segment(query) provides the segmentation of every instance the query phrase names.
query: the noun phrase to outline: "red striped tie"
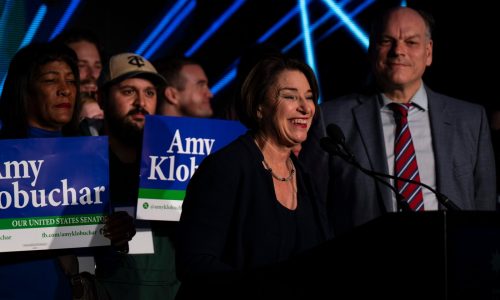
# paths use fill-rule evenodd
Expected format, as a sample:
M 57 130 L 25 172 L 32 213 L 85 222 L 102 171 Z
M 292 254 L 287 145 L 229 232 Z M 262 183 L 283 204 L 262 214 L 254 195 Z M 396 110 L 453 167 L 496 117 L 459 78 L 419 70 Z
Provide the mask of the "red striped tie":
M 396 123 L 396 128 L 394 152 L 395 159 L 394 162 L 394 174 L 399 177 L 409 179 L 420 182 L 417 160 L 407 119 L 408 112 L 412 104 L 408 103 L 402 104 L 396 103 L 392 103 L 388 106 L 393 110 Z M 424 209 L 422 187 L 418 185 L 409 183 L 402 181 L 396 181 L 396 187 L 399 192 L 405 199 L 412 210 L 417 211 L 423 211 Z

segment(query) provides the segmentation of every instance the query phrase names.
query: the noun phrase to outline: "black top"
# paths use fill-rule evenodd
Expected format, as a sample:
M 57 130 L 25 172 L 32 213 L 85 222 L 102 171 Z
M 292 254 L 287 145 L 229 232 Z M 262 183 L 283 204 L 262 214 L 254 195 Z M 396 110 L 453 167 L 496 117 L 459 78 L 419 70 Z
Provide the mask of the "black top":
M 110 183 L 109 187 L 111 203 L 113 207 L 118 206 L 136 206 L 138 195 L 140 164 L 140 158 L 136 162 L 128 163 L 122 162 L 110 147 L 109 152 L 109 168 L 110 172 L 109 177 Z
M 133 220 L 137 231 L 144 229 L 151 229 L 155 254 L 125 255 L 118 253 L 111 247 L 98 247 L 95 257 L 96 265 L 96 278 L 105 285 L 111 298 L 116 299 L 123 294 L 123 286 L 131 286 L 127 291 L 130 299 L 137 298 L 139 294 L 145 299 L 150 299 L 152 294 L 162 291 L 165 298 L 175 294 L 179 284 L 175 274 L 173 239 L 176 222 Z M 140 180 L 140 160 L 130 163 L 122 162 L 113 151 L 109 148 L 110 182 L 109 189 L 112 208 L 129 206 L 136 207 Z M 117 250 L 125 250 L 120 248 Z
M 292 154 L 291 158 L 296 168 L 298 196 L 297 210 L 290 210 L 281 205 L 276 198 L 271 174 L 262 165 L 263 156 L 251 136 L 247 133 L 219 151 L 207 157 L 201 164 L 188 185 L 178 230 L 177 272 L 183 282 L 199 275 L 215 273 L 238 273 L 270 265 L 290 258 L 321 243 L 326 240 L 324 210 L 316 199 L 309 176 Z

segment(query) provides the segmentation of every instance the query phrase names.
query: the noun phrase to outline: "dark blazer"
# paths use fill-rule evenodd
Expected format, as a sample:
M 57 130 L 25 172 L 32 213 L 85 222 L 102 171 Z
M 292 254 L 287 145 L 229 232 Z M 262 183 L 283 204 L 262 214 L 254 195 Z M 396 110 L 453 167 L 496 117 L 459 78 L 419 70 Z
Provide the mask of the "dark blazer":
M 390 189 L 382 184 L 377 182 L 336 157 L 330 157 L 320 150 L 317 139 L 325 135 L 325 124 L 335 123 L 343 130 L 347 143 L 362 166 L 383 173 L 388 173 L 388 170 L 378 96 L 351 95 L 321 104 L 321 118 L 301 153 L 301 160 L 310 167 L 323 199 L 327 199 L 329 219 L 336 234 L 345 232 L 353 227 L 367 222 L 393 209 Z M 481 106 L 451 98 L 434 92 L 426 87 L 428 99 L 433 148 L 435 157 L 437 190 L 447 196 L 463 210 L 494 210 L 496 196 L 494 158 L 485 111 Z M 420 178 L 424 184 L 426 178 Z
M 262 165 L 263 156 L 250 135 L 246 134 L 240 137 L 229 145 L 204 159 L 188 185 L 178 229 L 178 248 L 176 253 L 177 273 L 182 282 L 181 289 L 187 281 L 201 274 L 242 272 L 259 268 L 283 261 L 319 244 L 326 240 L 326 224 L 325 209 L 319 206 L 310 177 L 293 155 L 291 157 L 296 169 L 298 192 L 298 207 L 293 218 L 297 219 L 295 228 L 289 228 L 285 215 L 291 213 L 278 202 L 275 195 L 272 176 Z M 294 247 L 289 247 L 290 235 L 293 235 Z

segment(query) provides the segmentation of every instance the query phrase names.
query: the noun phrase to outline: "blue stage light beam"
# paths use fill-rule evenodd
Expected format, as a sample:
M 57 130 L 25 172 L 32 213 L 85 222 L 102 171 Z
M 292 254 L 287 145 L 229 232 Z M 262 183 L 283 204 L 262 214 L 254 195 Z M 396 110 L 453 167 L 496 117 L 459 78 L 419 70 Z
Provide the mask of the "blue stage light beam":
M 306 1 L 304 0 L 299 0 L 298 3 L 300 7 L 301 15 L 301 19 L 302 29 L 304 37 L 304 48 L 306 55 L 306 60 L 309 65 L 315 74 L 319 85 L 319 74 L 317 73 L 316 62 L 315 58 L 314 47 L 312 43 L 310 28 L 309 23 L 309 19 Z M 318 98 L 318 104 L 321 104 L 321 99 Z
M 353 18 L 367 8 L 367 7 L 375 2 L 375 0 L 368 0 L 356 7 L 357 8 L 350 13 L 349 14 L 349 18 Z M 318 42 L 320 42 L 326 38 L 345 24 L 340 21 L 316 40 Z M 366 51 L 369 48 L 365 48 Z
M 149 47 L 152 42 L 161 32 L 168 24 L 184 5 L 188 0 L 182 0 L 176 2 L 174 6 L 170 9 L 168 11 L 155 28 L 149 35 L 141 44 L 137 50 L 134 53 L 141 55 L 143 54 L 145 50 Z
M 2 94 L 4 85 L 6 78 L 7 74 L 6 73 L 3 77 L 2 81 L 0 83 L 0 95 Z
M 150 59 L 158 49 L 166 40 L 177 28 L 188 15 L 192 12 L 196 5 L 196 1 L 192 0 L 186 6 L 177 16 L 171 23 L 157 39 L 153 44 L 146 52 L 143 56 L 148 59 Z
M 65 11 L 63 15 L 56 26 L 49 39 L 49 41 L 53 40 L 56 36 L 62 32 L 66 26 L 69 20 L 77 8 L 80 3 L 80 0 L 72 0 Z
M 257 40 L 257 43 L 262 43 L 266 41 L 268 39 L 282 27 L 289 21 L 299 13 L 299 7 L 295 6 L 295 7 L 274 25 L 265 33 Z
M 4 39 L 6 36 L 5 32 L 6 28 L 6 26 L 13 4 L 14 0 L 7 0 L 4 5 L 4 6 L 1 17 L 0 18 L 0 45 L 4 45 Z M 6 71 L 5 74 L 1 77 L 3 77 L 0 83 L 0 94 L 2 93 L 6 76 Z M 0 129 L 1 127 L 1 122 L 0 124 Z
M 259 38 L 257 42 L 260 43 L 264 42 L 268 39 L 274 34 L 292 18 L 296 16 L 300 11 L 299 6 L 293 6 L 295 7 L 291 10 L 274 25 L 265 33 Z M 221 78 L 212 88 L 212 93 L 215 95 L 233 80 L 234 80 L 235 76 L 231 76 L 232 73 L 236 74 L 236 67 L 233 67 L 224 75 Z M 325 22 L 329 18 L 335 14 L 331 11 L 326 14 L 319 20 L 309 27 L 311 32 L 312 32 Z M 290 43 L 286 47 L 281 50 L 284 52 L 286 52 L 291 48 L 301 41 L 302 41 L 303 37 L 303 33 L 302 33 L 297 37 Z M 343 6 L 350 2 L 350 0 L 345 0 L 338 5 Z M 369 0 L 364 3 L 372 3 L 376 0 Z M 306 4 L 309 4 L 311 0 L 307 0 Z M 235 66 L 235 63 L 231 64 Z M 364 7 L 368 5 L 365 4 Z
M 3 45 L 4 41 L 6 26 L 8 20 L 10 15 L 14 0 L 7 0 L 4 5 L 4 6 L 1 17 L 0 18 L 0 45 Z
M 326 21 L 330 18 L 336 14 L 332 11 L 330 10 L 325 14 L 317 21 L 310 26 L 310 31 L 313 32 Z M 303 33 L 302 33 L 298 36 L 282 49 L 282 52 L 286 53 L 287 52 L 293 47 L 301 41 L 303 40 Z M 338 5 L 343 6 L 349 2 L 351 1 L 347 0 Z
M 191 47 L 190 49 L 186 51 L 184 55 L 188 57 L 192 56 L 203 44 L 207 40 L 226 22 L 228 18 L 229 18 L 244 4 L 245 0 L 236 0 L 209 28 Z
M 7 73 L 5 74 L 4 75 L 0 83 L 0 95 L 2 94 L 4 85 L 6 79 Z M 0 121 L 1 123 L 1 119 Z
M 274 25 L 265 33 L 258 39 L 257 43 L 263 43 L 294 17 L 300 13 L 300 9 L 297 5 L 291 10 Z M 235 62 L 231 64 L 232 68 L 224 75 L 222 77 L 216 84 L 215 83 L 211 89 L 214 96 L 228 84 L 235 79 L 237 73 L 237 69 L 235 66 L 239 61 L 239 57 Z M 308 4 L 311 0 L 307 0 Z
M 407 7 L 407 1 L 403 0 L 403 2 L 402 0 L 400 6 L 405 7 Z
M 298 6 L 294 6 L 294 8 L 289 12 L 274 25 L 265 33 L 257 40 L 257 43 L 262 43 L 266 41 L 268 39 L 275 33 L 300 12 L 300 10 Z M 308 5 L 311 1 L 312 0 L 307 0 L 306 4 Z
M 293 9 L 292 9 L 265 33 L 257 40 L 257 43 L 263 43 L 279 30 L 283 26 L 288 22 L 294 17 L 300 13 L 300 7 L 296 4 Z M 231 64 L 230 71 L 223 75 L 219 81 L 211 88 L 212 93 L 215 95 L 233 80 L 235 79 L 237 72 L 237 68 L 236 66 L 239 61 L 239 57 L 235 62 Z M 310 4 L 311 0 L 307 0 L 306 4 Z M 302 37 L 302 34 L 299 36 Z
M 229 71 L 223 75 L 219 81 L 211 87 L 211 92 L 212 92 L 214 96 L 227 85 L 236 78 L 237 74 L 237 66 L 239 65 L 241 58 L 237 58 L 233 63 L 228 66 L 230 67 L 227 67 L 231 70 Z
M 335 12 L 335 13 L 342 21 L 353 35 L 358 42 L 366 49 L 368 48 L 369 44 L 369 39 L 367 34 L 343 11 L 341 7 L 331 0 L 321 0 L 331 9 Z
M 227 84 L 235 79 L 237 74 L 237 70 L 238 69 L 234 68 L 227 73 L 215 84 L 211 87 L 211 92 L 215 95 L 227 85 Z
M 305 0 L 299 0 L 299 4 L 301 12 L 301 21 L 302 29 L 304 37 L 304 48 L 306 55 L 306 61 L 313 70 L 316 74 L 316 65 L 315 61 L 314 48 L 312 44 L 311 38 L 311 34 L 309 26 L 309 20 L 307 8 Z
M 43 3 L 39 8 L 34 18 L 27 31 L 19 48 L 20 49 L 26 46 L 31 43 L 32 40 L 44 18 L 47 12 L 47 6 Z

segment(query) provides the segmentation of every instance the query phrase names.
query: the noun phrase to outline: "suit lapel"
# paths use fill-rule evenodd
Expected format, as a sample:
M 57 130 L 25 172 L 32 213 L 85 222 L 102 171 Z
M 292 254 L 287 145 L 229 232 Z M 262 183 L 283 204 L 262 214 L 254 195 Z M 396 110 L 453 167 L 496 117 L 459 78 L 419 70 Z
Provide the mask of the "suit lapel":
M 378 172 L 387 174 L 388 171 L 383 131 L 381 122 L 379 101 L 377 94 L 371 97 L 362 99 L 361 104 L 353 109 L 353 114 L 363 142 L 370 166 L 363 166 Z M 385 211 L 394 211 L 391 191 L 388 188 L 388 187 L 377 181 L 376 183 L 381 195 L 383 203 L 385 207 Z
M 435 159 L 436 169 L 436 185 L 438 190 L 446 194 L 447 193 L 443 189 L 446 185 L 447 178 L 451 178 L 453 169 L 452 162 L 452 155 L 449 154 L 453 152 L 452 146 L 453 132 L 453 126 L 452 117 L 447 111 L 446 102 L 438 95 L 426 87 L 427 96 L 428 94 L 429 112 L 432 135 L 432 141 Z

